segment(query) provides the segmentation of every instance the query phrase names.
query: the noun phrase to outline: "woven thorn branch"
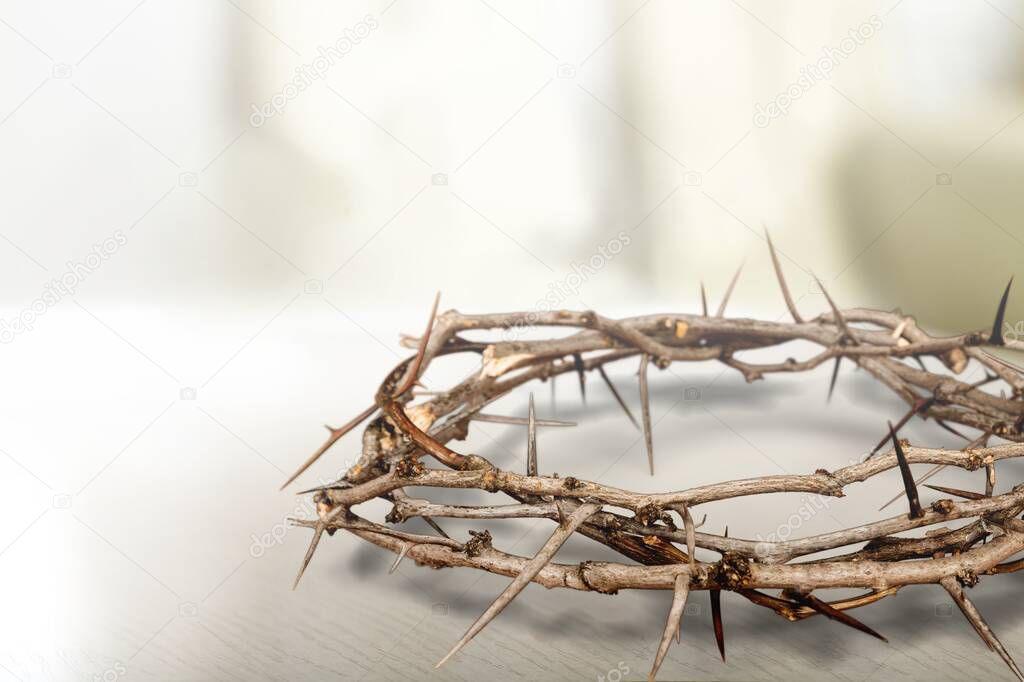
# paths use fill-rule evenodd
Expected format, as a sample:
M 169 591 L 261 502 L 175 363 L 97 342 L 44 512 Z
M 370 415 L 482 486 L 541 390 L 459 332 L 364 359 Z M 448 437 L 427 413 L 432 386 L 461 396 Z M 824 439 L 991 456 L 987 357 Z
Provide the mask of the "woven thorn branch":
M 673 595 L 650 677 L 653 681 L 674 636 L 678 640 L 685 603 L 691 590 L 710 590 L 714 634 L 724 661 L 725 648 L 720 591 L 732 591 L 793 621 L 820 615 L 885 641 L 884 637 L 848 612 L 892 596 L 905 585 L 936 584 L 945 590 L 989 648 L 1023 681 L 1023 674 L 965 592 L 983 576 L 1014 572 L 1024 567 L 1024 559 L 1014 559 L 1024 548 L 1024 484 L 996 494 L 996 465 L 1002 460 L 1024 456 L 1024 371 L 988 351 L 989 346 L 1024 350 L 1023 343 L 1002 337 L 1009 284 L 1001 297 L 991 331 L 939 338 L 930 336 L 900 311 L 840 310 L 822 286 L 830 310 L 806 321 L 794 305 L 774 246 L 766 233 L 769 252 L 792 322 L 725 318 L 731 285 L 714 316 L 709 314 L 702 284 L 702 312 L 609 319 L 589 310 L 470 315 L 449 311 L 438 316 L 436 298 L 423 336 L 403 340 L 417 351 L 387 374 L 371 405 L 341 428 L 331 428 L 328 439 L 285 484 L 290 484 L 342 437 L 368 418 L 359 459 L 340 480 L 311 489 L 318 518 L 294 522 L 314 531 L 295 583 L 301 578 L 323 536 L 342 529 L 397 554 L 392 572 L 405 557 L 429 567 L 469 567 L 511 577 L 512 581 L 437 665 L 447 662 L 530 584 L 611 594 L 626 589 L 668 590 Z M 584 392 L 587 377 L 596 372 L 643 438 L 650 472 L 655 473 L 647 373 L 651 363 L 661 370 L 676 362 L 722 362 L 752 382 L 770 374 L 808 371 L 832 360 L 831 396 L 842 361 L 859 366 L 906 401 L 908 408 L 863 461 L 833 471 L 754 477 L 668 492 L 635 492 L 582 479 L 540 473 L 535 429 L 572 423 L 537 419 L 531 394 L 526 419 L 483 413 L 488 404 L 529 382 L 575 373 Z M 767 542 L 702 532 L 694 519 L 697 506 L 736 497 L 791 492 L 843 497 L 848 487 L 896 468 L 901 471 L 908 513 L 821 535 Z M 521 518 L 550 519 L 556 527 L 534 557 L 517 556 L 494 547 L 489 530 L 471 531 L 467 541 L 450 538 L 435 520 L 443 517 L 492 521 Z M 524 472 L 500 470 L 480 455 L 459 453 L 447 444 L 465 438 L 473 420 L 518 424 L 528 428 Z M 482 369 L 445 391 L 419 391 L 419 377 L 431 361 L 456 353 L 480 354 Z M 968 441 L 961 450 L 914 447 L 898 438 L 899 429 L 914 418 L 928 419 Z M 984 493 L 930 485 L 945 497 L 923 506 L 917 487 L 945 467 L 984 472 Z M 506 495 L 512 502 L 487 506 L 440 504 L 408 495 L 409 488 L 474 489 Z M 617 551 L 626 561 L 587 561 L 574 565 L 554 562 L 557 551 L 575 532 Z M 808 359 L 758 364 L 739 359 L 738 353 L 795 340 L 814 343 L 821 349 Z M 605 371 L 606 364 L 639 361 L 639 421 Z M 508 340 L 508 331 L 528 327 L 566 327 L 578 330 L 569 336 L 544 340 Z M 383 524 L 359 516 L 353 509 L 377 497 L 393 504 Z M 393 527 L 416 516 L 424 519 L 437 534 L 415 534 Z M 829 602 L 814 593 L 829 588 L 855 588 L 859 595 Z M 969 384 L 957 378 L 973 362 L 985 368 L 985 379 Z M 503 338 L 485 343 L 468 340 L 465 331 L 504 331 Z M 910 466 L 931 463 L 932 469 L 915 479 Z M 919 538 L 897 534 L 933 527 Z M 928 370 L 924 358 L 936 359 L 943 369 Z M 697 548 L 718 558 L 698 561 Z

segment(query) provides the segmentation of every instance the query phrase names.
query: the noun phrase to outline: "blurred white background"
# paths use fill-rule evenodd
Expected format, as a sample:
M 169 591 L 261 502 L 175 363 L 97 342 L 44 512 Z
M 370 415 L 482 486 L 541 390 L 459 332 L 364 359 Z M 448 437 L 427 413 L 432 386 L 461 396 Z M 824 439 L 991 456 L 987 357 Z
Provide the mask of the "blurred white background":
M 330 575 L 311 572 L 303 597 L 286 593 L 304 538 L 253 569 L 251 543 L 295 511 L 295 500 L 275 487 L 320 441 L 317 424 L 348 419 L 395 360 L 399 332 L 418 332 L 434 291 L 461 311 L 527 309 L 550 304 L 624 314 L 661 309 L 696 311 L 700 280 L 716 303 L 736 268 L 745 263 L 731 310 L 775 319 L 784 312 L 767 257 L 762 229 L 770 229 L 801 307 L 811 314 L 825 306 L 810 273 L 819 275 L 842 306 L 902 307 L 935 331 L 983 328 L 1023 254 L 1024 4 L 1007 0 L 840 2 L 668 0 L 529 2 L 466 0 L 284 3 L 263 1 L 4 2 L 0 2 L 0 216 L 0 366 L 4 378 L 0 472 L 5 514 L 0 526 L 0 589 L 6 597 L 0 679 L 200 679 L 400 676 L 401 667 L 373 667 L 389 631 L 344 634 L 346 646 L 305 630 L 329 597 Z M 719 668 L 701 647 L 708 671 L 676 667 L 690 676 L 792 677 L 794 669 L 765 670 L 756 655 Z M 611 652 L 594 669 L 563 668 L 537 676 L 591 678 L 620 660 Z M 306 480 L 335 475 L 357 450 L 350 442 Z M 850 426 L 851 447 L 864 447 L 878 420 L 864 415 L 864 432 Z M 218 596 L 223 620 L 202 622 L 205 599 Z M 303 635 L 294 637 L 252 623 L 276 617 Z M 256 601 L 256 613 L 231 624 L 236 640 L 222 634 L 233 614 Z M 928 673 L 936 680 L 957 670 L 947 659 Z M 1024 312 L 1020 295 L 1007 316 L 1015 330 Z M 956 622 L 949 641 L 978 642 Z M 450 624 L 440 639 L 453 642 L 467 616 Z M 361 621 L 339 619 L 336 628 L 359 631 Z M 863 393 L 889 407 L 898 405 L 889 395 Z M 258 644 L 241 633 L 263 627 Z

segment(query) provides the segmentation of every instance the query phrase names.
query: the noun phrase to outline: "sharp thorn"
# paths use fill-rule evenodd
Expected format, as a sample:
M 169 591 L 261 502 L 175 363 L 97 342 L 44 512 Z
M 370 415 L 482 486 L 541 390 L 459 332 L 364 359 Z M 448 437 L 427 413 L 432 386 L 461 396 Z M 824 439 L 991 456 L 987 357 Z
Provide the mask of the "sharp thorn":
M 529 393 L 528 414 L 528 424 L 527 435 L 528 439 L 527 448 L 527 459 L 526 468 L 528 476 L 537 476 L 538 474 L 535 407 L 533 393 Z
M 279 490 L 283 490 L 303 473 L 311 466 L 336 442 L 377 410 L 377 405 L 373 404 L 339 429 L 332 429 L 328 426 L 331 434 L 322 446 L 306 460 L 299 468 L 296 472 L 292 474 Z
M 784 277 L 782 269 L 775 249 L 767 228 L 765 228 L 765 235 L 776 274 L 781 289 L 788 309 L 795 322 L 799 324 L 804 322 L 798 311 L 792 298 Z
M 717 318 L 722 318 L 729 300 L 743 268 L 742 263 L 737 270 L 729 284 L 718 309 L 715 316 Z
M 922 517 L 924 513 L 921 507 L 917 489 L 914 479 L 902 447 L 890 421 L 889 426 L 891 438 L 894 446 L 906 493 L 910 509 L 910 518 L 914 519 Z
M 654 460 L 652 430 L 650 412 L 650 404 L 647 372 L 649 361 L 649 355 L 645 353 L 641 356 L 639 372 L 639 386 L 642 416 L 644 440 L 649 462 L 650 474 L 654 476 Z
M 827 403 L 831 401 L 831 400 L 836 383 L 841 362 L 842 356 L 836 356 L 830 381 L 827 397 Z
M 314 534 L 293 584 L 293 591 L 296 589 L 308 566 L 319 543 L 325 528 L 324 524 L 318 523 L 314 530 Z
M 573 353 L 573 362 L 575 370 L 578 376 L 582 403 L 586 407 L 586 381 L 585 368 L 582 357 L 579 353 Z
M 833 313 L 836 323 L 840 330 L 843 338 L 847 339 L 850 343 L 856 345 L 857 341 L 853 337 L 847 324 L 839 309 L 830 295 L 815 274 L 814 278 L 825 297 Z
M 705 286 L 702 280 L 700 283 L 700 293 L 702 308 L 702 313 L 704 317 L 708 317 L 708 310 L 706 293 Z
M 674 633 L 678 639 L 681 628 L 681 621 L 689 591 L 689 573 L 680 573 L 675 579 L 672 603 L 667 618 L 666 624 L 653 665 L 648 677 L 648 682 L 653 682 L 669 648 Z
M 1011 277 L 1003 293 L 998 306 L 992 330 L 988 340 L 990 345 L 1006 345 L 1002 334 L 1002 330 L 1010 289 L 1013 281 L 1013 277 Z
M 939 582 L 950 595 L 961 611 L 988 647 L 997 653 L 1016 676 L 1018 680 L 1024 681 L 1024 675 L 1011 656 L 993 632 L 975 606 L 964 593 L 962 588 L 953 576 L 947 576 Z
M 475 413 L 470 418 L 471 421 L 477 421 L 522 426 L 527 426 L 529 422 L 527 418 L 481 413 Z M 543 419 L 536 419 L 535 422 L 537 427 L 572 427 L 577 426 L 577 422 L 559 420 Z
M 399 565 L 407 553 L 412 547 L 412 543 L 405 543 L 400 552 L 395 560 L 389 569 L 388 573 L 392 574 L 398 569 Z
M 428 343 L 433 328 L 440 297 L 440 291 L 435 296 L 425 332 L 421 337 L 415 358 L 412 365 L 406 374 L 406 377 L 401 386 L 393 392 L 393 396 L 397 397 L 402 395 L 418 381 L 420 372 Z
M 450 537 L 432 518 L 427 516 L 422 516 L 423 520 L 433 529 L 440 535 L 445 538 L 450 539 Z
M 1020 373 L 1024 373 L 1024 368 L 1009 362 L 993 354 L 981 349 L 980 353 L 988 359 L 1006 368 L 1011 369 Z
M 935 485 L 926 484 L 925 487 L 946 494 L 970 500 L 977 500 L 984 499 L 986 495 L 969 491 L 962 490 L 954 488 Z
M 916 483 L 922 483 L 935 475 L 945 468 L 945 463 L 936 465 L 917 480 Z M 985 433 L 980 437 L 970 442 L 964 449 L 965 450 L 978 446 L 983 446 L 991 434 Z M 905 492 L 901 491 L 879 509 L 880 512 L 903 496 Z
M 951 426 L 943 419 L 936 418 L 935 420 L 938 425 L 945 430 L 965 440 L 972 440 L 967 436 L 963 434 Z
M 725 662 L 725 648 L 724 633 L 721 610 L 721 589 L 712 589 L 710 592 L 710 599 L 714 633 L 719 651 L 723 662 Z
M 533 580 L 550 561 L 557 551 L 582 523 L 602 507 L 598 504 L 583 504 L 576 509 L 563 525 L 558 526 L 537 554 L 526 563 L 512 582 L 470 627 L 462 637 L 437 664 L 434 668 L 439 668 L 460 650 L 488 624 Z
M 555 503 L 559 526 L 566 527 L 568 519 L 564 502 L 561 500 L 555 501 Z
M 931 406 L 935 399 L 933 398 L 921 398 L 917 400 L 911 408 L 896 424 L 894 428 L 898 432 L 905 424 L 909 422 L 912 417 L 927 407 Z M 889 440 L 889 434 L 885 434 L 882 438 L 871 451 L 866 459 L 869 459 L 877 453 Z
M 603 366 L 599 365 L 597 368 L 598 372 L 608 387 L 617 402 L 637 430 L 641 430 L 641 427 L 618 391 L 605 371 Z
M 835 608 L 830 604 L 810 594 L 800 595 L 796 598 L 810 608 L 832 620 L 836 621 L 888 643 L 887 638 L 852 616 Z
M 695 525 L 688 506 L 683 508 L 683 516 L 686 538 L 687 550 L 690 564 L 695 564 Z

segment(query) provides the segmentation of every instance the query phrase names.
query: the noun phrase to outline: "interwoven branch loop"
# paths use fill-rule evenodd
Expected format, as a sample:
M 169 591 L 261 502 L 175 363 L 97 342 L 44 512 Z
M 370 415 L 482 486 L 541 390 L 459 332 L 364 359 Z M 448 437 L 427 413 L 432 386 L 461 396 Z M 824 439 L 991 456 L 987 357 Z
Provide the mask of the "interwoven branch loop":
M 793 621 L 818 614 L 882 638 L 847 612 L 893 595 L 905 585 L 934 584 L 944 587 L 989 646 L 1020 676 L 1016 666 L 963 592 L 982 576 L 1017 571 L 1024 563 L 1012 559 L 1024 549 L 1024 485 L 996 493 L 995 468 L 1001 460 L 1024 456 L 1024 373 L 987 350 L 990 346 L 1024 349 L 1001 334 L 1007 296 L 999 303 L 994 330 L 941 338 L 930 336 L 903 313 L 858 309 L 840 311 L 828 296 L 831 311 L 805 321 L 794 308 L 773 250 L 772 255 L 794 323 L 724 317 L 725 300 L 718 314 L 665 314 L 611 320 L 590 310 L 471 315 L 433 312 L 425 334 L 405 341 L 419 350 L 385 377 L 370 408 L 332 435 L 300 473 L 340 437 L 366 419 L 361 458 L 339 481 L 312 490 L 320 518 L 296 523 L 315 530 L 304 569 L 323 533 L 342 529 L 399 555 L 429 567 L 470 567 L 514 578 L 511 584 L 442 661 L 452 656 L 529 583 L 610 594 L 627 589 L 663 589 L 674 593 L 665 634 L 651 674 L 653 679 L 678 624 L 688 592 L 711 589 L 716 638 L 725 656 L 719 591 L 730 590 Z M 718 360 L 753 382 L 775 373 L 806 372 L 830 360 L 858 365 L 904 400 L 909 408 L 866 460 L 832 471 L 755 477 L 666 492 L 636 492 L 570 476 L 548 475 L 535 450 L 535 428 L 560 423 L 536 418 L 531 397 L 528 419 L 486 415 L 485 406 L 526 384 L 577 372 L 582 390 L 586 376 L 599 374 L 633 423 L 643 431 L 652 474 L 654 463 L 646 379 L 648 364 Z M 702 532 L 694 519 L 699 505 L 742 496 L 795 492 L 842 497 L 849 486 L 896 468 L 902 470 L 910 512 L 822 535 L 767 542 Z M 495 547 L 486 529 L 461 540 L 446 536 L 435 521 L 446 516 L 492 523 L 515 518 L 549 518 L 555 529 L 544 547 L 533 557 L 517 556 Z M 448 444 L 464 438 L 474 419 L 524 424 L 530 434 L 521 470 L 500 470 L 481 455 L 458 452 Z M 922 509 L 910 467 L 914 464 L 935 464 L 928 477 L 943 466 L 986 471 L 984 493 L 934 487 L 948 496 Z M 433 361 L 460 352 L 480 355 L 480 370 L 448 390 L 417 393 L 418 376 Z M 962 451 L 913 447 L 897 438 L 898 429 L 914 417 L 928 419 L 949 430 L 974 430 Z M 408 488 L 469 488 L 506 495 L 507 501 L 491 506 L 458 506 L 409 497 Z M 577 532 L 618 552 L 624 561 L 563 564 L 553 560 L 560 545 Z M 606 364 L 639 362 L 642 427 L 605 372 Z M 819 351 L 807 359 L 758 364 L 739 359 L 743 352 L 800 340 L 817 345 Z M 576 333 L 547 340 L 521 340 L 516 331 L 526 327 L 568 327 Z M 360 504 L 380 498 L 394 505 L 383 523 L 363 518 L 354 511 Z M 439 534 L 412 534 L 392 527 L 417 516 L 426 519 Z M 813 593 L 826 588 L 860 588 L 861 595 L 829 603 Z M 971 384 L 958 378 L 974 362 L 985 368 L 985 379 Z M 959 525 L 908 538 L 904 532 L 960 521 Z M 469 341 L 465 332 L 492 332 L 491 341 Z M 942 371 L 929 371 L 921 359 L 931 357 L 943 365 Z

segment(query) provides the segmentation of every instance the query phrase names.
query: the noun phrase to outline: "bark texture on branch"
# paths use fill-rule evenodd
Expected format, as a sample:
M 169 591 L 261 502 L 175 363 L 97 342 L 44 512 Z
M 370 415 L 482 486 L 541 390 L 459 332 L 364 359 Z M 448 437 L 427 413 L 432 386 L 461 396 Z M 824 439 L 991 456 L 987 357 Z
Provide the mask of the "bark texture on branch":
M 675 635 L 688 593 L 699 590 L 731 591 L 792 621 L 818 615 L 877 637 L 882 636 L 847 612 L 896 594 L 905 585 L 935 584 L 944 588 L 988 646 L 1019 676 L 1015 663 L 963 591 L 984 576 L 1012 572 L 1024 566 L 1016 556 L 1024 550 L 1024 485 L 997 490 L 996 464 L 1024 455 L 1024 372 L 991 352 L 993 346 L 1024 350 L 1024 345 L 1000 334 L 1007 294 L 997 304 L 994 329 L 941 338 L 930 336 L 900 311 L 841 310 L 826 292 L 829 310 L 812 319 L 800 315 L 785 283 L 778 257 L 769 239 L 771 256 L 793 323 L 723 317 L 735 277 L 715 314 L 662 314 L 611 320 L 592 311 L 558 311 L 471 315 L 433 310 L 423 336 L 403 341 L 417 351 L 387 374 L 369 408 L 331 435 L 288 482 L 300 475 L 339 439 L 366 420 L 361 458 L 339 481 L 312 490 L 319 518 L 295 521 L 315 533 L 301 567 L 304 571 L 321 539 L 340 529 L 390 551 L 402 558 L 435 568 L 468 567 L 509 577 L 513 581 L 441 662 L 453 657 L 531 582 L 548 587 L 612 594 L 629 589 L 657 589 L 672 592 L 671 606 L 651 675 L 655 676 Z M 717 360 L 753 382 L 773 374 L 809 371 L 828 361 L 859 366 L 907 402 L 908 411 L 887 428 L 880 418 L 879 444 L 864 461 L 840 468 L 789 475 L 754 476 L 674 491 L 632 491 L 599 482 L 549 474 L 537 445 L 537 430 L 572 424 L 537 417 L 531 393 L 527 419 L 482 413 L 490 403 L 533 381 L 554 381 L 559 374 L 578 373 L 582 392 L 588 372 L 598 373 L 633 427 L 641 431 L 652 477 L 655 470 L 647 372 L 678 362 Z M 772 542 L 699 532 L 694 507 L 737 497 L 793 492 L 843 497 L 856 491 L 854 485 L 899 468 L 909 512 L 824 534 Z M 447 537 L 434 520 L 444 517 L 496 521 L 521 518 L 547 519 L 556 524 L 547 543 L 532 557 L 517 556 L 495 548 L 489 530 L 474 531 L 466 540 Z M 526 438 L 521 470 L 501 470 L 479 454 L 458 452 L 450 443 L 465 438 L 474 420 L 525 426 Z M 929 486 L 952 497 L 922 506 L 911 465 L 934 464 L 927 478 L 947 467 L 984 472 L 984 492 Z M 422 373 L 433 361 L 458 352 L 479 355 L 480 370 L 447 390 L 416 391 Z M 899 439 L 898 430 L 917 417 L 949 430 L 975 430 L 962 451 L 916 447 Z M 622 562 L 558 563 L 555 556 L 563 543 L 577 533 L 619 552 Z M 630 358 L 639 363 L 639 421 L 606 373 L 604 366 Z M 745 352 L 797 340 L 818 345 L 818 352 L 802 360 L 758 364 L 740 357 Z M 477 489 L 502 497 L 489 505 L 450 505 L 410 496 L 409 489 Z M 519 332 L 528 327 L 565 327 L 576 332 L 545 340 L 519 340 Z M 393 504 L 383 523 L 357 515 L 359 505 L 380 498 Z M 417 516 L 427 520 L 438 535 L 417 535 L 393 527 Z M 830 603 L 812 592 L 832 588 L 857 588 L 864 593 Z M 983 367 L 985 379 L 971 383 L 960 378 L 971 365 Z M 496 337 L 490 341 L 468 341 L 463 334 L 489 331 Z M 720 608 L 715 610 L 715 629 L 724 655 Z M 987 447 L 989 438 L 1001 439 L 1004 443 Z

